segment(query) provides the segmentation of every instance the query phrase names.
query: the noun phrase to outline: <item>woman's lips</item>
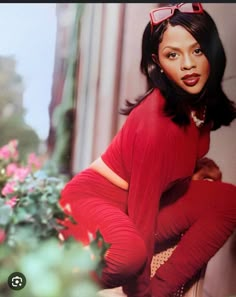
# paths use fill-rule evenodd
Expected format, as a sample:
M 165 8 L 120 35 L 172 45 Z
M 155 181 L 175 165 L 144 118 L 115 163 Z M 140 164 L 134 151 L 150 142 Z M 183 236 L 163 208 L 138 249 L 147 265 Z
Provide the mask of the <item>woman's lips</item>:
M 191 87 L 196 85 L 200 79 L 200 76 L 198 74 L 195 74 L 191 75 L 187 75 L 182 78 L 183 81 L 185 85 L 190 86 L 191 86 Z

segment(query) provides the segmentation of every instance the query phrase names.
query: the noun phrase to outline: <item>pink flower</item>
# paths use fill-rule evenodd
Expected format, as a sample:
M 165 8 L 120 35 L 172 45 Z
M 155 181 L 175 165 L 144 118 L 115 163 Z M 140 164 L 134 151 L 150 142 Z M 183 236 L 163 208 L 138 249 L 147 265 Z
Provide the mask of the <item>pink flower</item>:
M 36 169 L 39 169 L 42 165 L 40 160 L 36 155 L 35 153 L 31 153 L 30 155 L 29 153 L 28 160 L 28 164 L 31 168 L 32 167 Z
M 18 144 L 18 140 L 14 139 L 10 141 L 9 141 L 8 145 L 14 149 L 17 150 Z
M 0 244 L 4 242 L 6 237 L 5 231 L 4 230 L 0 228 Z
M 15 173 L 18 168 L 18 167 L 15 163 L 11 163 L 9 164 L 8 164 L 6 168 L 6 172 L 7 176 L 11 176 L 15 174 Z
M 16 140 L 12 140 L 7 144 L 0 148 L 0 158 L 6 160 L 12 159 L 17 160 L 18 156 L 18 149 L 17 151 L 18 141 Z
M 11 153 L 11 158 L 14 158 L 12 159 L 17 160 L 19 155 L 18 150 L 18 140 L 14 139 L 12 140 L 8 143 L 8 147 L 9 146 Z
M 14 173 L 14 177 L 13 175 L 14 179 L 15 179 L 21 182 L 23 182 L 27 176 L 30 172 L 29 168 L 25 167 L 20 167 L 16 168 L 16 169 Z
M 0 148 L 0 158 L 2 159 L 9 160 L 11 156 L 11 153 L 8 147 L 6 146 L 2 146 L 4 147 Z
M 6 184 L 3 188 L 1 193 L 3 194 L 1 195 L 8 196 L 6 195 L 11 194 L 15 192 L 16 181 L 15 183 L 15 181 L 11 181 L 7 183 Z
M 12 208 L 16 205 L 17 201 L 17 197 L 15 196 L 10 199 L 11 200 L 6 201 L 6 203 L 5 204 L 10 206 Z

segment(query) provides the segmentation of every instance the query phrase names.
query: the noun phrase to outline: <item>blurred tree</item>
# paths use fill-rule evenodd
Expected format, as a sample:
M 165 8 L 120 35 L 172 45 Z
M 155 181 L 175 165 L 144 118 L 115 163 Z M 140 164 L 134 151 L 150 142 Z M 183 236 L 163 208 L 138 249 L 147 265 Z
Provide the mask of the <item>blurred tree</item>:
M 19 152 L 22 158 L 29 153 L 33 151 L 37 152 L 40 140 L 36 132 L 30 127 L 26 124 L 24 120 L 25 110 L 23 106 L 23 99 L 24 87 L 22 78 L 16 71 L 16 62 L 13 57 L 9 56 L 10 57 L 0 57 L 0 107 L 1 105 L 0 112 L 0 146 L 4 145 L 12 139 L 17 139 L 19 142 Z
M 1 108 L 0 113 L 1 117 L 6 119 L 12 116 L 13 114 L 24 115 L 23 102 L 23 95 L 24 89 L 23 82 L 21 76 L 16 73 L 16 62 L 13 57 L 9 56 L 10 57 L 0 57 L 0 87 L 1 91 L 0 96 L 0 100 Z

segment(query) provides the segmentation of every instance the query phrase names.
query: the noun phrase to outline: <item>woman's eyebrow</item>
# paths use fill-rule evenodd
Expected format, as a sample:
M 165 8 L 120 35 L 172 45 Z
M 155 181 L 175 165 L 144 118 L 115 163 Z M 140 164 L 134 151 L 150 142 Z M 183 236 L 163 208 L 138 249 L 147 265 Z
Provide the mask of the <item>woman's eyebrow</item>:
M 172 45 L 168 45 L 166 46 L 161 50 L 164 51 L 166 49 L 177 50 L 177 51 L 182 49 L 181 45 L 180 47 L 179 47 Z M 200 46 L 198 42 L 194 42 L 194 43 L 189 45 L 189 48 L 192 48 L 196 46 Z

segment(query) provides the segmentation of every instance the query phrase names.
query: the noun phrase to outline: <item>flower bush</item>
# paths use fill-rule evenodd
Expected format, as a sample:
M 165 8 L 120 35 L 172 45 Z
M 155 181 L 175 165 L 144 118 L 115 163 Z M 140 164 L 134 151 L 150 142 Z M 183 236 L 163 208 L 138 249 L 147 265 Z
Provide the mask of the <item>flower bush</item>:
M 68 177 L 58 174 L 52 175 L 40 158 L 33 153 L 29 155 L 25 162 L 19 160 L 18 141 L 12 140 L 0 149 L 0 264 L 1 268 L 0 281 L 0 296 L 8 297 L 21 296 L 41 297 L 76 296 L 87 297 L 93 297 L 98 288 L 91 276 L 95 272 L 100 274 L 103 266 L 103 257 L 108 247 L 99 233 L 96 234 L 96 238 L 92 238 L 86 247 L 71 238 L 65 242 L 62 235 L 65 228 L 61 222 L 73 221 L 63 212 L 58 203 L 61 191 Z M 10 290 L 6 281 L 9 275 L 15 271 L 22 271 L 28 280 L 28 284 L 21 292 Z
M 56 235 L 61 227 L 56 220 L 64 215 L 57 202 L 61 191 L 65 183 L 65 177 L 60 176 L 56 177 L 48 175 L 46 171 L 42 169 L 43 164 L 42 160 L 33 153 L 29 155 L 27 161 L 24 163 L 19 160 L 18 148 L 18 144 L 17 140 L 12 140 L 6 145 L 0 148 L 0 235 L 0 242 L 5 242 L 11 246 L 17 244 L 17 240 L 21 233 L 20 230 L 26 226 L 31 229 L 32 234 L 38 238 L 47 238 Z

